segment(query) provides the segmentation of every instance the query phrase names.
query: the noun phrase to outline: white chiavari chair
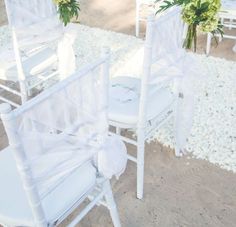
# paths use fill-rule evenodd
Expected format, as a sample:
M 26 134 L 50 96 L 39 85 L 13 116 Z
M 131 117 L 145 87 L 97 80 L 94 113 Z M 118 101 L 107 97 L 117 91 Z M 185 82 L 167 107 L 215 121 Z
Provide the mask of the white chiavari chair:
M 230 30 L 235 29 L 236 29 L 236 1 L 232 0 L 223 0 L 222 3 L 222 7 L 220 13 L 219 11 L 219 16 L 221 23 L 224 26 L 222 27 Z M 224 38 L 236 40 L 236 35 L 232 34 L 228 34 L 227 30 L 224 29 L 224 33 L 225 32 L 222 37 L 221 34 L 217 34 L 214 36 L 218 37 L 220 42 L 221 42 L 223 37 L 224 40 Z M 207 35 L 206 54 L 209 55 L 211 47 L 211 42 L 213 37 L 211 33 L 208 33 Z
M 182 48 L 184 25 L 181 19 L 181 12 L 179 8 L 176 8 L 172 11 L 168 11 L 157 18 L 150 16 L 147 24 L 146 37 L 144 49 L 143 68 L 141 78 L 136 78 L 132 76 L 118 76 L 111 79 L 110 86 L 110 96 L 109 117 L 110 125 L 116 127 L 116 134 L 119 134 L 124 141 L 137 147 L 137 157 L 128 155 L 129 159 L 137 164 L 137 198 L 143 199 L 144 169 L 144 161 L 145 141 L 149 138 L 166 122 L 173 116 L 176 122 L 177 100 L 179 96 L 178 89 L 174 92 L 169 88 L 174 84 L 175 86 L 183 75 L 183 63 L 186 53 Z M 133 138 L 128 138 L 120 133 L 122 129 L 134 131 L 136 135 L 137 139 Z M 176 156 L 181 156 L 181 148 L 177 140 L 175 150 Z M 181 124 L 179 121 L 179 128 Z
M 7 102 L 16 107 L 20 105 L 16 98 L 12 100 L 7 94 L 12 94 L 20 99 L 23 104 L 32 94 L 32 90 L 37 87 L 39 87 L 46 82 L 53 79 L 64 78 L 66 73 L 62 71 L 67 67 L 67 75 L 71 74 L 75 68 L 74 65 L 74 59 L 72 45 L 70 42 L 69 34 L 64 32 L 64 29 L 62 24 L 58 18 L 56 6 L 53 1 L 44 0 L 40 1 L 36 0 L 5 0 L 6 9 L 9 25 L 11 31 L 13 44 L 1 49 L 0 58 L 0 79 L 4 81 L 11 81 L 11 83 L 1 83 L 0 86 L 2 95 L 0 97 L 3 102 Z M 65 47 L 66 42 L 72 47 L 70 48 Z M 19 89 L 16 89 L 16 84 L 19 83 Z M 63 55 L 68 57 L 63 59 Z M 9 86 L 9 84 L 13 84 L 13 86 Z
M 109 175 L 112 171 L 106 168 L 110 161 L 104 162 L 104 155 L 115 150 L 117 156 L 121 151 L 122 145 L 110 147 L 107 144 L 108 137 L 107 110 L 107 101 L 109 70 L 109 54 L 105 49 L 101 58 L 80 70 L 73 75 L 60 82 L 12 111 L 9 104 L 1 104 L 1 116 L 9 141 L 9 147 L 0 152 L 0 180 L 1 184 L 0 191 L 0 223 L 5 226 L 37 226 L 42 227 L 57 226 L 87 198 L 90 200 L 89 204 L 79 212 L 68 226 L 74 227 L 95 205 L 101 204 L 106 206 L 109 210 L 115 227 L 119 227 L 120 223 L 109 180 L 106 176 L 107 172 L 99 169 L 107 170 Z M 120 163 L 117 158 L 114 163 Z M 125 159 L 121 162 L 126 165 Z M 115 173 L 119 175 L 120 171 Z

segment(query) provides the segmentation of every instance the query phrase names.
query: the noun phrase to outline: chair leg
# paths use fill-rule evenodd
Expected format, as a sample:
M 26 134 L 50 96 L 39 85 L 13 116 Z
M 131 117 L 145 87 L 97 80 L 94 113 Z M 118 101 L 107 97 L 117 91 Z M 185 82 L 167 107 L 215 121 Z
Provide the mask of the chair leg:
M 177 132 L 175 132 L 175 142 L 176 144 L 174 148 L 175 150 L 175 156 L 178 157 L 182 157 L 183 155 L 183 153 L 180 148 L 178 144 L 178 143 L 177 139 L 178 141 Z
M 22 103 L 25 103 L 28 99 L 28 94 L 27 87 L 24 81 L 21 81 L 19 82 L 21 95 L 22 95 L 21 98 Z
M 232 30 L 233 21 L 232 17 L 229 22 L 230 28 L 229 26 L 229 30 Z
M 178 119 L 175 119 L 175 123 L 173 124 L 175 124 L 174 128 L 175 140 L 175 145 L 174 150 L 176 158 L 177 157 L 182 157 L 184 153 L 182 151 L 179 145 L 178 136 L 177 128 L 177 124 L 176 120 Z
M 33 93 L 32 90 L 33 89 L 29 89 L 28 91 L 27 89 L 27 96 L 30 97 L 31 97 Z
M 142 199 L 143 197 L 144 179 L 144 161 L 145 143 L 144 136 L 142 135 L 138 135 L 137 155 L 137 197 L 138 199 Z
M 236 53 L 236 44 L 235 44 L 232 50 Z
M 174 149 L 175 149 L 175 155 L 176 157 L 180 157 L 183 156 L 183 153 L 182 153 L 180 148 L 176 145 Z
M 211 41 L 212 37 L 210 33 L 208 33 L 207 36 L 207 42 L 206 51 L 206 55 L 209 55 L 211 46 Z
M 219 37 L 219 42 L 222 42 L 223 39 L 221 35 Z M 221 24 L 224 25 L 224 18 L 221 18 Z
M 140 24 L 139 17 L 140 9 L 140 5 L 139 0 L 136 0 L 136 14 L 135 29 L 135 33 L 136 37 L 139 37 L 139 33 L 140 27 L 138 26 L 140 26 L 139 22 Z
M 117 127 L 116 128 L 116 134 L 119 135 L 121 134 L 121 128 Z
M 177 97 L 174 108 L 174 118 L 173 116 L 174 122 L 174 132 L 175 144 L 174 148 L 176 158 L 177 157 L 181 157 L 183 154 L 181 150 L 181 148 L 179 142 L 179 134 L 178 130 L 180 126 L 179 125 L 179 124 L 181 120 L 179 118 L 178 112 L 179 110 L 178 105 L 180 104 L 179 101 L 180 100 L 179 97 Z M 178 84 L 176 89 L 179 90 L 179 84 Z
M 120 219 L 119 216 L 115 201 L 114 200 L 114 199 L 111 187 L 110 182 L 108 179 L 104 184 L 105 184 L 104 186 L 106 191 L 105 198 L 108 208 L 109 209 L 112 220 L 114 227 L 121 227 Z
M 222 36 L 219 36 L 219 38 L 218 42 L 222 42 L 223 39 Z

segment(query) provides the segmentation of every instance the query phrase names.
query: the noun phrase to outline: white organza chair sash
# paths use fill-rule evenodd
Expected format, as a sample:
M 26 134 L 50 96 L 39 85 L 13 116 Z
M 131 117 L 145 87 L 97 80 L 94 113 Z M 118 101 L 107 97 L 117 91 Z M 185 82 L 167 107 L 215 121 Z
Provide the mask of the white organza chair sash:
M 151 15 L 150 20 L 153 20 L 152 27 L 153 32 L 152 39 L 152 54 L 151 77 L 149 80 L 149 84 L 154 85 L 154 84 L 158 85 L 157 88 L 170 84 L 170 81 L 176 78 L 183 77 L 183 63 L 185 60 L 186 54 L 182 47 L 183 43 L 183 36 L 184 24 L 181 18 L 181 8 L 175 8 L 167 11 L 161 14 L 156 20 Z
M 224 10 L 236 10 L 236 1 L 234 0 L 222 0 L 221 3 L 222 4 L 221 8 Z
M 176 112 L 176 133 L 175 137 L 179 147 L 183 150 L 190 132 L 193 120 L 194 101 L 193 78 L 195 74 L 196 64 L 190 55 L 183 49 L 184 33 L 184 24 L 181 15 L 181 7 L 176 7 L 165 12 L 157 18 L 153 24 L 154 28 L 153 42 L 152 57 L 152 65 L 150 83 L 151 85 L 156 84 L 159 86 L 169 84 L 172 79 L 174 91 L 177 95 L 182 97 L 177 99 Z
M 30 108 L 26 105 L 12 112 L 16 115 L 17 130 L 17 134 L 20 138 L 26 158 L 24 162 L 18 167 L 25 173 L 24 169 L 30 166 L 39 193 L 42 198 L 48 194 L 53 189 L 70 174 L 76 169 L 88 161 L 92 161 L 97 168 L 104 176 L 109 178 L 115 175 L 119 176 L 125 169 L 127 158 L 125 145 L 120 141 L 115 138 L 108 137 L 107 106 L 107 83 L 104 77 L 104 69 L 102 64 L 106 64 L 107 58 L 95 64 L 88 72 L 81 74 L 81 76 L 75 75 L 62 82 L 63 86 L 59 83 L 50 90 L 45 91 L 42 95 L 43 99 L 38 95 L 35 101 L 31 99 L 31 104 L 35 102 L 38 104 L 32 105 L 28 104 Z
M 183 51 L 182 47 L 183 41 L 183 34 L 184 24 L 181 18 L 181 10 L 180 8 L 176 8 L 173 10 L 169 10 L 162 15 L 158 18 L 157 19 L 154 24 L 153 46 L 152 60 L 153 64 L 156 61 L 164 58 L 167 62 L 169 60 L 171 63 L 180 57 L 183 56 Z
M 56 10 L 56 7 L 53 1 L 43 0 L 5 0 L 5 1 L 9 23 L 12 27 L 13 26 L 17 28 L 20 27 L 24 27 L 28 25 L 34 24 L 39 22 L 43 19 L 50 17 L 55 14 Z
M 57 14 L 57 10 L 55 5 L 52 1 L 44 0 L 39 0 L 41 1 L 35 0 L 6 0 L 6 6 L 9 23 L 10 26 L 13 27 L 16 33 L 18 41 L 20 47 L 27 45 L 31 45 L 35 43 L 40 43 L 51 41 L 60 37 L 62 37 L 63 33 L 62 25 L 59 20 Z
M 7 14 L 10 26 L 17 40 L 17 48 L 19 48 L 21 53 L 24 52 L 27 56 L 27 51 L 40 47 L 42 48 L 46 45 L 56 50 L 58 58 L 58 67 L 60 75 L 60 78 L 64 78 L 74 72 L 76 67 L 75 62 L 75 57 L 73 49 L 73 43 L 77 35 L 75 31 L 69 28 L 64 28 L 58 17 L 56 5 L 54 4 L 53 0 L 5 0 L 6 4 Z M 10 46 L 4 51 L 0 55 L 0 60 L 5 62 L 6 56 L 8 62 L 15 60 L 14 50 L 12 46 Z
M 26 47 L 31 45 L 44 43 L 51 42 L 55 40 L 58 40 L 63 37 L 63 28 L 61 24 L 59 22 L 57 16 L 53 16 L 53 17 L 45 19 L 40 22 L 33 24 L 29 25 L 26 27 L 14 28 L 15 32 L 16 32 L 20 48 L 27 46 Z
M 104 142 L 105 135 L 107 135 L 107 127 L 106 112 L 107 106 L 104 106 L 103 97 L 104 89 L 99 72 L 100 68 L 95 68 L 94 70 L 65 87 L 54 93 L 49 97 L 22 114 L 18 117 L 18 134 L 20 137 L 27 156 L 27 164 L 30 164 L 39 191 L 42 196 L 48 192 L 53 187 L 76 168 L 88 160 L 93 159 L 97 151 L 102 149 Z

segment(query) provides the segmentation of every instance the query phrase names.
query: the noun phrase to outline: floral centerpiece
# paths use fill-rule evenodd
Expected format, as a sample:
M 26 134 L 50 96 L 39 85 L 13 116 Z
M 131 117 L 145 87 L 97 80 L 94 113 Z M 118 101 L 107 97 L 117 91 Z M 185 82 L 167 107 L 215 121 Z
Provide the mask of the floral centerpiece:
M 182 19 L 188 26 L 187 34 L 183 45 L 186 49 L 190 49 L 194 46 L 194 50 L 196 53 L 197 39 L 197 33 L 198 29 L 203 32 L 211 32 L 214 38 L 216 33 L 223 35 L 222 25 L 221 24 L 218 17 L 218 13 L 221 7 L 221 0 L 164 0 L 161 4 L 157 13 L 164 11 L 174 6 L 182 6 Z M 156 0 L 157 3 L 161 0 Z
M 54 0 L 54 1 L 58 8 L 58 11 L 60 19 L 63 23 L 66 26 L 70 21 L 73 17 L 79 18 L 78 17 L 80 8 L 78 3 L 77 0 Z

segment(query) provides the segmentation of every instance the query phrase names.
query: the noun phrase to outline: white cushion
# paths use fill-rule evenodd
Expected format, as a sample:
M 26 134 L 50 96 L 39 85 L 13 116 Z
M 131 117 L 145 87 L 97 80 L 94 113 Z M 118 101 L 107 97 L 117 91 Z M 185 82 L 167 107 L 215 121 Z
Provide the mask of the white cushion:
M 46 48 L 33 55 L 22 61 L 23 69 L 26 74 L 26 76 L 29 75 L 33 76 L 43 71 L 54 64 L 57 60 L 57 56 L 55 52 L 50 48 Z M 18 76 L 17 69 L 15 61 L 10 61 L 12 62 L 1 62 L 0 65 L 0 79 L 6 80 L 17 81 L 18 81 Z
M 130 124 L 132 125 L 137 124 L 138 120 L 139 106 L 140 98 L 141 80 L 133 77 L 126 77 L 120 76 L 112 79 L 110 83 L 109 96 L 109 120 L 115 122 L 126 124 Z M 172 104 L 174 99 L 172 94 L 168 88 L 162 88 L 154 92 L 150 92 L 153 87 L 149 87 L 149 96 L 148 94 L 147 101 L 147 120 L 151 120 L 157 116 Z
M 29 206 L 24 189 L 23 188 L 21 180 L 17 171 L 16 166 L 12 152 L 9 147 L 0 152 L 0 164 L 1 168 L 0 175 L 0 223 L 11 226 L 34 226 L 31 208 Z M 96 180 L 96 171 L 91 163 L 86 163 L 80 167 L 72 174 L 68 177 L 55 189 L 43 199 L 42 204 L 47 219 L 50 223 L 56 220 L 70 208 L 81 198 L 93 188 L 95 184 Z

